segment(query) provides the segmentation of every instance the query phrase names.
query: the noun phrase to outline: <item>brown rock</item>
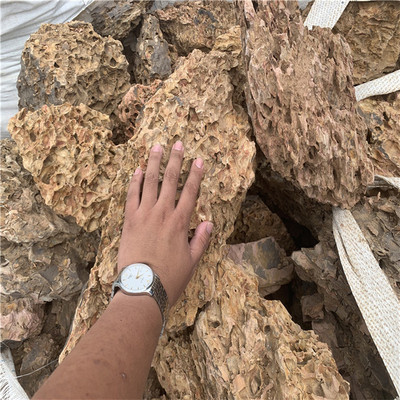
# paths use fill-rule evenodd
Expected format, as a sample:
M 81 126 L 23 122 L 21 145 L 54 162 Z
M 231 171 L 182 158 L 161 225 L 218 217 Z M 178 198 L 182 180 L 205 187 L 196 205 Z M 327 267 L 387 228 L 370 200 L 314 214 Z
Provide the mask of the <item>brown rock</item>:
M 343 377 L 349 380 L 351 386 L 352 394 L 361 393 L 363 397 L 358 398 L 374 399 L 395 397 L 395 390 L 389 376 L 365 324 L 346 279 L 337 254 L 332 234 L 324 233 L 326 240 L 317 244 L 313 249 L 303 249 L 292 254 L 292 258 L 295 263 L 295 271 L 302 280 L 313 282 L 317 285 L 318 293 L 323 296 L 324 314 L 328 315 L 326 323 L 335 325 L 336 339 L 332 337 L 333 331 L 327 331 L 326 326 L 318 330 L 320 339 L 331 344 L 337 341 L 338 346 L 334 348 L 333 354 L 339 365 Z
M 399 136 L 400 128 L 400 92 L 391 94 L 387 100 L 372 98 L 363 100 L 358 103 L 358 109 L 360 114 L 366 123 L 368 128 L 368 141 L 369 145 L 368 154 L 374 165 L 375 174 L 386 176 L 400 176 L 400 140 Z
M 320 342 L 312 331 L 304 331 L 292 321 L 286 310 L 279 301 L 265 301 L 258 295 L 257 280 L 246 273 L 231 261 L 225 258 L 218 266 L 216 273 L 216 289 L 212 298 L 200 313 L 195 323 L 193 332 L 178 336 L 175 340 L 169 342 L 165 336 L 161 340 L 159 346 L 163 351 L 158 353 L 153 363 L 161 383 L 170 398 L 214 398 L 218 399 L 257 398 L 291 399 L 300 398 L 310 399 L 315 398 L 348 399 L 349 387 L 338 372 L 327 345 Z
M 120 104 L 116 113 L 119 120 L 118 127 L 113 129 L 114 143 L 116 137 L 118 142 L 124 143 L 134 135 L 136 127 L 136 121 L 148 101 L 162 85 L 162 81 L 158 80 L 155 80 L 150 86 L 138 84 L 133 85 L 125 95 Z
M 128 36 L 131 31 L 140 23 L 141 17 L 152 4 L 152 1 L 144 0 L 106 1 L 108 0 L 95 0 L 83 11 L 74 19 L 91 23 L 95 31 L 102 36 L 111 36 L 115 39 L 120 40 Z
M 293 264 L 291 260 L 285 256 L 285 253 L 271 236 L 258 241 L 238 244 L 228 246 L 228 252 L 227 257 L 231 259 L 234 263 L 241 266 L 246 273 L 257 277 L 260 295 L 264 297 L 278 290 L 281 286 L 290 282 L 293 277 Z
M 376 1 L 372 2 L 350 2 L 333 29 L 333 32 L 342 34 L 350 45 L 353 57 L 354 69 L 353 74 L 354 84 L 360 84 L 382 76 L 399 68 L 400 64 L 400 4 L 396 1 Z
M 373 177 L 372 168 L 366 153 L 366 126 L 355 110 L 355 100 L 352 79 L 352 62 L 349 47 L 339 35 L 334 35 L 328 30 L 317 28 L 310 31 L 304 27 L 296 2 L 254 2 L 247 0 L 239 3 L 242 14 L 242 30 L 245 49 L 248 83 L 246 98 L 256 138 L 272 169 L 304 191 L 307 196 L 323 203 L 350 207 L 356 203 Z M 258 4 L 257 12 L 253 4 Z
M 137 40 L 134 74 L 136 82 L 146 85 L 150 84 L 156 79 L 166 79 L 171 73 L 171 60 L 169 56 L 168 43 L 164 40 L 163 35 L 160 29 L 159 22 L 157 18 L 151 15 L 146 15 L 143 20 L 143 22 L 139 36 Z
M 74 216 L 77 223 L 89 231 L 97 230 L 107 212 L 111 196 L 109 189 L 120 164 L 121 150 L 110 141 L 111 134 L 109 118 L 105 115 L 93 110 L 82 104 L 76 107 L 67 103 L 60 106 L 44 106 L 39 110 L 32 112 L 23 109 L 17 115 L 10 119 L 8 128 L 17 145 L 26 169 L 31 172 L 46 204 L 50 205 L 58 214 Z
M 309 321 L 317 320 L 321 320 L 324 318 L 323 305 L 323 296 L 318 293 L 314 293 L 316 294 L 303 296 L 301 299 L 301 303 L 303 319 L 304 322 Z
M 353 215 L 361 229 L 375 257 L 388 278 L 394 291 L 400 300 L 400 197 L 398 192 L 393 189 L 381 188 L 379 192 L 374 196 L 370 196 L 365 198 L 351 210 Z
M 122 43 L 109 37 L 105 39 L 93 31 L 93 27 L 87 23 L 75 21 L 63 24 L 43 24 L 37 32 L 31 35 L 24 48 L 21 60 L 21 70 L 17 84 L 20 99 L 19 104 L 20 109 L 26 107 L 32 110 L 38 109 L 45 104 L 53 104 L 58 105 L 67 102 L 77 106 L 81 103 L 106 114 L 111 114 L 115 109 L 130 86 L 129 82 L 130 78 L 127 69 L 128 64 L 125 57 L 122 53 Z
M 235 222 L 235 229 L 227 243 L 230 244 L 235 244 L 253 242 L 260 240 L 267 237 L 273 237 L 280 246 L 289 254 L 294 250 L 294 244 L 285 226 L 277 214 L 273 213 L 263 202 L 259 196 L 249 195 L 243 203 L 238 216 Z
M 204 51 L 208 51 L 212 49 L 216 38 L 222 34 L 227 32 L 229 28 L 237 24 L 235 8 L 233 2 L 205 0 L 206 1 L 191 1 L 179 2 L 160 10 L 158 10 L 154 13 L 160 22 L 160 26 L 166 40 L 173 45 L 177 50 L 179 55 L 187 55 L 196 48 Z
M 123 219 L 125 197 L 130 176 L 139 164 L 144 170 L 150 148 L 158 141 L 167 150 L 179 138 L 184 142 L 185 152 L 179 191 L 186 178 L 192 161 L 198 157 L 203 157 L 205 165 L 205 175 L 200 188 L 200 195 L 189 229 L 194 229 L 202 220 L 211 220 L 214 224 L 212 244 L 200 264 L 194 277 L 184 294 L 171 312 L 167 324 L 167 334 L 172 334 L 193 324 L 199 309 L 210 299 L 214 290 L 215 267 L 222 256 L 222 247 L 233 230 L 234 221 L 247 190 L 254 178 L 253 161 L 255 150 L 254 144 L 246 137 L 250 129 L 246 113 L 241 108 L 232 106 L 233 89 L 229 72 L 238 62 L 228 53 L 213 51 L 208 54 L 195 50 L 166 81 L 147 103 L 137 124 L 135 136 L 128 143 L 124 152 L 125 158 L 120 162 L 125 167 L 119 170 L 112 186 L 108 191 L 112 197 L 108 216 L 104 219 L 101 243 L 96 264 L 92 269 L 87 289 L 77 310 L 72 333 L 63 356 L 72 349 L 77 341 L 97 319 L 107 304 L 112 282 L 116 274 L 116 260 Z M 165 151 L 160 173 L 164 172 L 169 151 Z

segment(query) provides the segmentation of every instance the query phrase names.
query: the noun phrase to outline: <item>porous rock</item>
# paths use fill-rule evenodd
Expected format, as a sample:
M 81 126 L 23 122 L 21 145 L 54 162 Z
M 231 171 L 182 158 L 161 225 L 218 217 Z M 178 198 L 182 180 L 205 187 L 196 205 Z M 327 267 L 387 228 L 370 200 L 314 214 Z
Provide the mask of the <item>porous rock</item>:
M 118 118 L 119 122 L 113 130 L 113 139 L 114 143 L 117 141 L 122 143 L 125 142 L 134 135 L 136 126 L 136 120 L 142 111 L 146 103 L 162 85 L 162 80 L 154 80 L 151 85 L 134 84 L 125 95 L 118 107 L 116 114 Z
M 294 250 L 294 243 L 285 226 L 277 214 L 273 213 L 257 195 L 248 195 L 242 205 L 238 216 L 235 222 L 234 231 L 226 243 L 231 244 L 235 244 L 253 242 L 260 240 L 267 237 L 273 237 L 279 245 L 289 254 Z
M 0 230 L 2 249 L 1 269 L 2 289 L 2 313 L 5 318 L 4 327 L 10 321 L 22 329 L 15 335 L 11 333 L 3 334 L 3 338 L 19 337 L 24 339 L 39 333 L 43 315 L 43 308 L 40 304 L 56 299 L 69 300 L 82 289 L 83 283 L 87 278 L 86 268 L 89 262 L 94 261 L 97 244 L 97 235 L 87 234 L 71 220 L 60 218 L 43 201 L 30 173 L 22 167 L 22 159 L 18 154 L 15 142 L 5 138 L 1 143 L 1 187 L 0 196 L 2 207 Z M 26 311 L 22 308 L 26 302 Z
M 158 10 L 154 13 L 159 20 L 161 29 L 164 34 L 164 38 L 175 47 L 179 55 L 187 55 L 196 48 L 204 51 L 208 51 L 212 49 L 216 38 L 222 34 L 227 32 L 232 26 L 237 25 L 236 11 L 233 2 L 205 0 L 206 1 L 192 1 L 178 2 L 163 9 Z
M 365 198 L 352 209 L 352 213 L 380 266 L 389 280 L 392 287 L 400 301 L 400 197 L 398 192 L 394 189 L 384 188 L 380 188 L 379 192 Z
M 131 31 L 135 29 L 141 20 L 141 17 L 152 4 L 152 1 L 146 0 L 129 0 L 119 1 L 95 0 L 76 17 L 75 20 L 84 21 L 92 24 L 95 31 L 102 36 L 111 36 L 115 39 L 120 40 L 127 37 Z
M 199 309 L 210 299 L 214 290 L 214 276 L 216 266 L 222 257 L 222 247 L 232 232 L 235 218 L 246 193 L 254 178 L 253 165 L 255 146 L 247 137 L 250 128 L 247 116 L 243 109 L 232 104 L 233 89 L 229 71 L 239 63 L 230 53 L 214 51 L 207 54 L 195 49 L 146 104 L 140 116 L 136 121 L 136 131 L 134 136 L 126 145 L 122 162 L 124 168 L 120 169 L 109 191 L 112 197 L 108 214 L 104 221 L 101 242 L 96 263 L 91 272 L 88 285 L 76 314 L 72 333 L 63 356 L 72 349 L 77 341 L 97 319 L 107 304 L 112 283 L 116 275 L 116 261 L 123 220 L 125 196 L 130 177 L 138 165 L 145 169 L 150 148 L 158 141 L 165 149 L 160 174 L 164 173 L 169 150 L 177 139 L 181 139 L 185 147 L 185 155 L 179 187 L 180 191 L 193 161 L 199 156 L 203 158 L 205 171 L 201 185 L 199 198 L 189 228 L 194 229 L 201 221 L 208 220 L 214 223 L 212 243 L 199 265 L 194 277 L 170 314 L 166 329 L 166 335 L 182 330 L 193 324 Z
M 274 238 L 270 237 L 266 237 L 258 241 L 236 244 L 228 246 L 228 252 L 227 257 L 243 268 L 248 273 L 257 277 L 258 281 L 259 294 L 263 297 L 275 292 L 283 285 L 289 283 L 293 277 L 293 264 L 290 258 L 287 258 L 284 251 L 278 245 Z
M 302 190 L 307 196 L 320 202 L 347 207 L 353 206 L 365 191 L 367 184 L 373 180 L 372 166 L 367 157 L 366 146 L 366 127 L 355 109 L 355 99 L 352 78 L 352 62 L 350 49 L 341 37 L 321 28 L 316 28 L 311 31 L 304 27 L 296 2 L 285 1 L 267 2 L 238 1 L 242 14 L 242 30 L 248 82 L 246 93 L 247 104 L 257 142 L 273 170 Z
M 137 40 L 136 46 L 135 67 L 133 71 L 136 83 L 149 84 L 156 79 L 165 79 L 171 74 L 171 60 L 169 56 L 168 43 L 164 40 L 163 35 L 160 29 L 158 19 L 152 15 L 146 15 L 143 20 L 143 22 L 139 36 Z
M 354 68 L 353 73 L 354 84 L 360 84 L 377 78 L 400 68 L 400 3 L 396 1 L 374 1 L 372 2 L 350 2 L 347 6 L 333 29 L 333 32 L 342 34 L 350 46 L 352 52 Z
M 130 77 L 127 71 L 128 62 L 122 52 L 123 48 L 120 42 L 109 37 L 105 39 L 93 31 L 93 27 L 87 23 L 76 21 L 63 24 L 43 24 L 36 33 L 32 34 L 25 44 L 21 60 L 21 71 L 17 82 L 20 109 L 26 107 L 33 111 L 46 104 L 53 104 L 58 105 L 68 102 L 76 106 L 82 103 L 100 112 L 110 115 L 115 109 L 130 85 Z
M 400 91 L 392 94 L 386 99 L 369 98 L 363 100 L 358 103 L 358 109 L 360 114 L 366 123 L 368 128 L 368 153 L 369 157 L 373 163 L 375 174 L 386 176 L 400 176 L 400 139 L 399 135 L 400 129 Z
M 153 363 L 159 378 L 169 396 L 175 398 L 214 398 L 219 399 L 258 398 L 290 399 L 300 398 L 311 399 L 319 397 L 329 399 L 348 399 L 349 386 L 340 375 L 327 345 L 320 342 L 312 331 L 304 331 L 292 321 L 289 314 L 279 301 L 266 301 L 258 295 L 257 282 L 256 278 L 247 274 L 230 260 L 225 259 L 218 266 L 216 273 L 216 289 L 210 301 L 199 314 L 194 326 L 193 332 L 177 336 L 174 341 L 163 337 L 158 345 L 165 350 L 157 353 Z
M 74 106 L 67 103 L 59 106 L 50 105 L 33 112 L 23 109 L 9 121 L 8 128 L 18 147 L 19 152 L 23 159 L 24 166 L 33 176 L 46 204 L 50 205 L 57 213 L 75 217 L 77 223 L 88 231 L 93 231 L 99 228 L 107 212 L 111 196 L 109 189 L 120 165 L 121 155 L 121 150 L 109 140 L 112 134 L 109 117 L 84 105 Z
M 322 235 L 325 239 L 317 244 L 314 248 L 305 248 L 292 254 L 297 275 L 306 282 L 314 282 L 317 286 L 319 295 L 323 297 L 324 306 L 323 310 L 324 316 L 323 320 L 314 319 L 312 324 L 322 341 L 330 344 L 334 356 L 343 377 L 350 382 L 352 394 L 362 393 L 359 399 L 371 399 L 395 397 L 395 390 L 374 343 L 369 333 L 343 272 L 335 245 L 332 232 L 327 232 Z

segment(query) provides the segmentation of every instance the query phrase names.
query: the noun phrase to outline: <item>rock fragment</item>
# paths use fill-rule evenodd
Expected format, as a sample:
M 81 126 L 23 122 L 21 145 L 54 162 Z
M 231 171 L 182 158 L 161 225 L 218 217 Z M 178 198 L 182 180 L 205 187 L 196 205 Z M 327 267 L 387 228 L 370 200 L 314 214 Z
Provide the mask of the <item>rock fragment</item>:
M 120 40 L 127 37 L 131 31 L 137 27 L 140 22 L 142 14 L 144 14 L 152 4 L 152 1 L 146 0 L 126 0 L 122 2 L 120 1 L 95 0 L 83 11 L 74 20 L 84 21 L 92 24 L 93 28 L 98 34 L 106 37 L 110 35 L 115 39 Z
M 294 250 L 294 243 L 281 219 L 266 206 L 259 196 L 253 195 L 248 195 L 242 205 L 238 216 L 235 222 L 235 229 L 227 243 L 230 244 L 235 244 L 253 242 L 260 240 L 267 237 L 273 237 L 279 245 L 289 254 Z
M 386 176 L 400 176 L 400 142 L 399 138 L 400 126 L 400 92 L 391 94 L 387 99 L 382 99 L 370 98 L 363 100 L 358 103 L 358 109 L 368 128 L 368 151 L 369 157 L 373 163 L 375 174 Z
M 195 49 L 199 49 L 203 51 L 210 51 L 214 45 L 215 39 L 222 34 L 227 32 L 229 28 L 237 24 L 235 8 L 233 2 L 205 0 L 206 1 L 191 1 L 179 2 L 165 8 L 156 11 L 155 14 L 159 20 L 161 29 L 164 34 L 164 38 L 176 48 L 179 55 L 186 56 Z
M 78 224 L 90 232 L 99 228 L 107 212 L 110 199 L 112 195 L 109 191 L 110 186 L 120 166 L 121 150 L 109 140 L 112 134 L 109 117 L 82 104 L 76 107 L 66 103 L 59 106 L 44 106 L 39 110 L 32 112 L 23 109 L 9 121 L 8 128 L 17 145 L 26 169 L 31 172 L 46 204 L 51 206 L 58 214 L 75 217 Z
M 350 46 L 352 52 L 354 68 L 353 73 L 354 84 L 357 85 L 375 79 L 400 68 L 400 4 L 395 1 L 375 1 L 373 2 L 350 2 L 333 29 L 333 33 L 339 33 L 343 35 Z
M 254 2 L 247 0 L 239 3 L 242 14 L 242 28 L 245 50 L 248 85 L 246 92 L 247 103 L 257 141 L 273 170 L 302 190 L 307 196 L 320 202 L 349 208 L 358 201 L 373 177 L 371 164 L 366 155 L 366 126 L 355 110 L 355 100 L 352 79 L 352 63 L 350 49 L 341 37 L 321 28 L 309 31 L 304 26 L 296 3 L 283 1 L 273 2 Z
M 285 252 L 278 245 L 274 238 L 270 237 L 266 237 L 258 241 L 230 245 L 227 256 L 236 264 L 241 266 L 246 273 L 257 277 L 260 296 L 264 297 L 278 290 L 281 286 L 290 282 L 293 278 L 293 264 L 291 260 L 285 256 Z
M 116 274 L 116 260 L 123 219 L 125 198 L 130 176 L 139 164 L 145 170 L 149 150 L 157 141 L 168 150 L 178 138 L 184 142 L 185 156 L 178 188 L 181 189 L 193 160 L 198 157 L 203 157 L 206 171 L 200 189 L 200 196 L 190 226 L 193 230 L 202 220 L 211 220 L 214 224 L 212 244 L 202 260 L 186 291 L 170 314 L 167 324 L 167 335 L 183 330 L 194 323 L 199 309 L 211 298 L 214 288 L 215 268 L 222 256 L 222 247 L 233 230 L 234 221 L 247 190 L 254 179 L 253 164 L 255 145 L 247 138 L 250 128 L 247 116 L 243 109 L 232 105 L 233 88 L 229 72 L 237 63 L 230 53 L 214 51 L 207 54 L 195 49 L 190 55 L 147 102 L 137 123 L 135 136 L 126 145 L 122 162 L 124 169 L 119 169 L 111 187 L 108 191 L 112 197 L 108 214 L 104 220 L 101 242 L 96 263 L 92 269 L 87 289 L 77 310 L 72 333 L 63 356 L 71 350 L 79 339 L 96 320 L 107 305 L 112 282 Z M 164 173 L 168 152 L 165 150 L 160 174 Z
M 129 88 L 130 75 L 127 71 L 128 63 L 122 52 L 123 48 L 121 43 L 109 37 L 105 39 L 93 31 L 93 27 L 87 23 L 76 21 L 63 24 L 43 24 L 37 32 L 31 35 L 24 48 L 21 60 L 21 70 L 17 84 L 20 101 L 19 105 L 20 109 L 25 107 L 31 110 L 35 110 L 46 104 L 60 105 L 66 102 L 76 106 L 82 103 L 96 110 L 109 115 L 114 111 L 122 98 Z
M 286 310 L 279 301 L 267 301 L 258 296 L 257 280 L 246 273 L 231 261 L 226 259 L 220 263 L 216 272 L 216 289 L 212 298 L 200 313 L 195 323 L 193 332 L 187 335 L 179 336 L 173 341 L 167 341 L 166 337 L 162 338 L 158 348 L 165 348 L 161 357 L 157 355 L 153 363 L 161 383 L 170 397 L 179 398 L 191 397 L 200 398 L 234 399 L 241 398 L 267 398 L 282 399 L 303 397 L 309 399 L 318 397 L 340 399 L 348 399 L 349 386 L 339 374 L 327 345 L 320 342 L 312 331 L 303 331 L 298 325 L 294 324 Z
M 156 79 L 164 79 L 168 77 L 172 71 L 171 66 L 171 60 L 169 56 L 168 43 L 164 40 L 163 35 L 160 29 L 158 19 L 152 15 L 146 15 L 143 20 L 143 22 L 139 36 L 137 40 L 134 73 L 136 83 L 148 85 Z

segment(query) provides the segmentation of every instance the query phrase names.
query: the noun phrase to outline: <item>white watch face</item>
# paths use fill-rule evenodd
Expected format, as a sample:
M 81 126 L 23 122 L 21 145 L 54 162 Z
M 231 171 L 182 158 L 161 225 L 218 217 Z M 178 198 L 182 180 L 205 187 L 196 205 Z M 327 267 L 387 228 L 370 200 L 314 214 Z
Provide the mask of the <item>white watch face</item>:
M 153 273 L 150 267 L 144 264 L 137 263 L 139 264 L 134 264 L 127 267 L 122 271 L 120 280 L 123 288 L 124 289 L 130 292 L 139 293 L 144 291 L 149 288 L 153 281 Z

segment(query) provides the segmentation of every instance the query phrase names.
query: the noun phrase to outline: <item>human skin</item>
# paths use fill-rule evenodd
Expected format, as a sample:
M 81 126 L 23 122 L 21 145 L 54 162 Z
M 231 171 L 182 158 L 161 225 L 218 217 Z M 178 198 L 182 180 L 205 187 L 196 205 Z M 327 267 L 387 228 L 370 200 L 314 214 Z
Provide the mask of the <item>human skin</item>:
M 135 262 L 141 262 L 150 265 L 160 278 L 167 293 L 170 307 L 176 302 L 188 283 L 194 272 L 195 268 L 208 245 L 213 223 L 205 221 L 199 224 L 191 241 L 188 240 L 188 230 L 203 173 L 203 162 L 199 157 L 192 165 L 191 170 L 177 205 L 175 203 L 177 187 L 184 151 L 182 143 L 178 141 L 173 146 L 165 173 L 160 193 L 158 197 L 158 180 L 162 151 L 161 145 L 156 144 L 151 150 L 145 177 L 142 171 L 138 168 L 132 178 L 127 195 L 124 223 L 118 256 L 118 271 Z M 155 300 L 148 296 L 130 296 L 118 291 L 101 317 L 37 392 L 32 399 L 141 399 L 162 326 L 161 312 Z

